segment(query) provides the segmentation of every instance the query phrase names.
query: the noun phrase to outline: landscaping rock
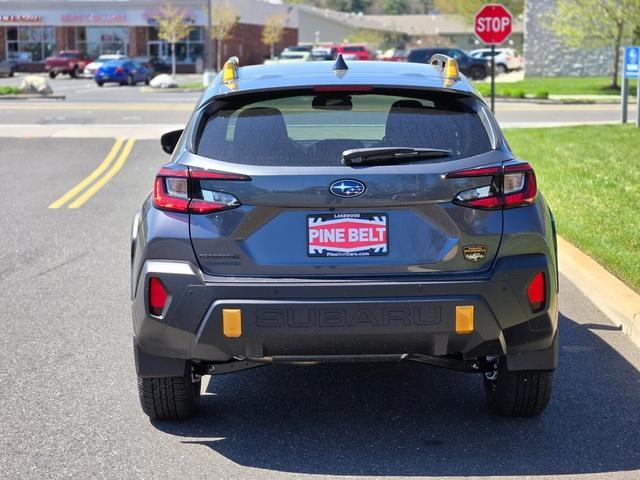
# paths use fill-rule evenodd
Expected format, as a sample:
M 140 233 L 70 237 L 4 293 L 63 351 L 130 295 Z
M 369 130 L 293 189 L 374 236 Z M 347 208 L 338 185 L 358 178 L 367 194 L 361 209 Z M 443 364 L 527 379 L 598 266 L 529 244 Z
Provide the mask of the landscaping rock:
M 155 77 L 151 80 L 149 85 L 153 88 L 176 88 L 177 84 L 174 79 L 170 75 L 166 74 L 160 74 Z
M 42 77 L 34 75 L 27 75 L 22 81 L 20 85 L 20 89 L 21 93 L 37 93 L 45 95 L 46 94 L 52 94 L 53 90 L 47 81 Z

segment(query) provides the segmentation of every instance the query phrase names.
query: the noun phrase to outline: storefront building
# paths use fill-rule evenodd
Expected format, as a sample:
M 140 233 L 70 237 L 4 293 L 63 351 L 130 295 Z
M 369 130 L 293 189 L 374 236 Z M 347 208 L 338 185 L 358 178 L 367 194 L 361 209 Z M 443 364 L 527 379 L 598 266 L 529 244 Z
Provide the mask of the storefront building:
M 95 58 L 102 54 L 119 53 L 134 57 L 171 57 L 170 45 L 159 38 L 155 19 L 160 13 L 162 2 L 153 0 L 129 0 L 114 2 L 87 0 L 16 0 L 2 3 L 0 14 L 0 59 L 6 58 L 18 61 L 20 71 L 43 71 L 44 59 L 62 50 L 71 49 L 81 50 L 90 58 Z M 288 15 L 283 45 L 297 44 L 297 20 L 286 7 L 256 0 L 231 0 L 227 3 L 238 10 L 240 19 L 231 39 L 223 42 L 222 53 L 239 55 L 244 64 L 261 63 L 269 49 L 261 41 L 262 26 L 266 16 L 277 13 Z M 205 52 L 207 14 L 206 9 L 206 0 L 171 0 L 171 4 L 180 8 L 186 15 L 186 19 L 193 27 L 187 38 L 175 45 L 178 72 L 194 72 L 202 70 Z M 211 53 L 215 59 L 214 44 Z

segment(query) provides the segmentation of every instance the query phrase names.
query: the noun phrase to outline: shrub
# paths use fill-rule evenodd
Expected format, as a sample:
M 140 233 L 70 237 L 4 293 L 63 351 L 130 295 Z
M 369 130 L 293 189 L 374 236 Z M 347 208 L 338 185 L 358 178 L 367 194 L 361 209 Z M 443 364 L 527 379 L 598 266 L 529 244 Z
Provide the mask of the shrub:
M 524 91 L 522 90 L 517 90 L 513 92 L 512 93 L 511 97 L 522 99 L 526 97 L 526 95 Z
M 549 92 L 545 90 L 539 90 L 535 92 L 535 98 L 538 99 L 548 99 L 549 97 Z

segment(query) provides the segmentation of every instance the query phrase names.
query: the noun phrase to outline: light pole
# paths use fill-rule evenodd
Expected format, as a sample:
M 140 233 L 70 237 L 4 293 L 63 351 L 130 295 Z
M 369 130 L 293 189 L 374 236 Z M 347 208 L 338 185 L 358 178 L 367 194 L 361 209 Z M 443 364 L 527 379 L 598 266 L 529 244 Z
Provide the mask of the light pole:
M 212 0 L 206 0 L 207 4 L 207 20 L 205 28 L 204 49 L 204 70 L 202 78 L 202 85 L 207 88 L 215 76 L 212 63 L 212 43 L 211 39 L 212 23 Z
M 211 0 L 206 0 L 207 4 L 207 19 L 205 37 L 205 56 L 206 56 L 204 64 L 205 66 L 205 71 L 212 70 L 212 46 L 211 41 L 212 19 L 212 7 Z

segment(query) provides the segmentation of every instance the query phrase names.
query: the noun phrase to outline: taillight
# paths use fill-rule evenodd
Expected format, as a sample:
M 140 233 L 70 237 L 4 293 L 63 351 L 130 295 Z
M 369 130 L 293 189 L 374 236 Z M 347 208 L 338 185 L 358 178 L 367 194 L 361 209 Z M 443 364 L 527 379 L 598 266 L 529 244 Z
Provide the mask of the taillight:
M 156 316 L 160 316 L 164 309 L 168 295 L 162 283 L 159 279 L 155 277 L 151 277 L 149 281 L 149 310 L 152 315 Z
M 535 200 L 537 193 L 537 187 L 535 174 L 530 164 L 524 162 L 522 163 L 512 164 L 504 166 L 503 181 L 503 196 L 505 208 L 510 208 L 532 204 Z
M 545 305 L 546 288 L 545 281 L 545 276 L 543 272 L 538 272 L 529 283 L 527 290 L 528 301 L 533 312 L 541 311 Z
M 235 196 L 229 193 L 203 187 L 202 182 L 207 180 L 240 181 L 252 180 L 248 176 L 232 173 L 205 170 L 177 164 L 168 164 L 160 169 L 155 179 L 153 195 L 153 203 L 155 207 L 161 210 L 180 212 L 185 213 L 204 214 L 228 210 L 242 205 Z
M 124 68 L 120 66 L 118 66 L 115 71 L 116 74 L 123 74 L 124 72 Z
M 510 162 L 502 166 L 483 167 L 447 173 L 444 178 L 491 177 L 486 185 L 462 191 L 457 194 L 453 201 L 462 206 L 485 209 L 512 208 L 532 204 L 535 200 L 537 193 L 535 174 L 531 166 L 526 162 Z
M 153 203 L 155 207 L 162 210 L 187 213 L 190 201 L 188 194 L 188 185 L 189 181 L 188 168 L 175 164 L 160 169 L 155 180 L 153 194 Z

